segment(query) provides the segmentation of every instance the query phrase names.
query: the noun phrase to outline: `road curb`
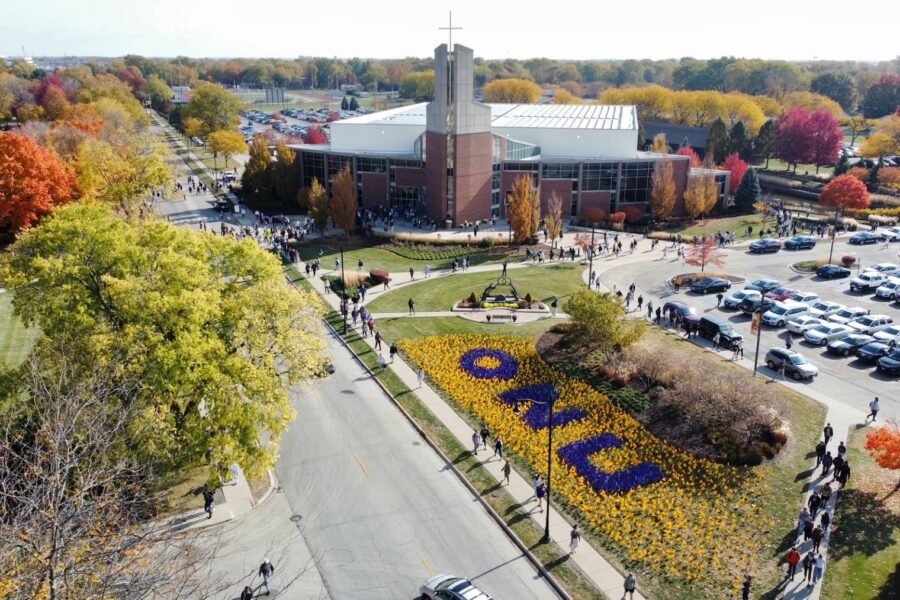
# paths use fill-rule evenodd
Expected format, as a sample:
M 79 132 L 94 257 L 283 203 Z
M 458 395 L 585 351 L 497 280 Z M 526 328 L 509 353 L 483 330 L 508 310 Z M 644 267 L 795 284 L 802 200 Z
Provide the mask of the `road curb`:
M 373 371 L 363 362 L 354 350 L 329 322 L 324 321 L 329 330 L 336 335 L 343 345 L 348 349 L 355 359 L 366 371 L 389 398 L 394 405 L 435 453 L 445 462 L 445 466 L 449 468 L 469 491 L 493 520 L 499 525 L 501 529 L 514 544 L 532 564 L 559 597 L 565 600 L 573 600 L 566 591 L 546 569 L 540 561 L 518 537 L 489 504 L 482 497 L 477 490 L 456 467 L 452 461 L 428 435 L 375 375 Z

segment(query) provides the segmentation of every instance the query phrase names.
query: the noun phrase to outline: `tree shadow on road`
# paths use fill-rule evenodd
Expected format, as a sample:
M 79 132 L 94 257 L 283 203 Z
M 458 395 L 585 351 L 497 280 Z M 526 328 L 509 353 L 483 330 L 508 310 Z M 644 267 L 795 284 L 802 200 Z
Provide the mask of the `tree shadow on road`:
M 851 488 L 841 493 L 839 513 L 829 545 L 829 551 L 833 561 L 849 557 L 857 552 L 871 556 L 893 545 L 892 535 L 895 529 L 900 528 L 900 515 L 895 514 L 881 503 L 875 494 Z

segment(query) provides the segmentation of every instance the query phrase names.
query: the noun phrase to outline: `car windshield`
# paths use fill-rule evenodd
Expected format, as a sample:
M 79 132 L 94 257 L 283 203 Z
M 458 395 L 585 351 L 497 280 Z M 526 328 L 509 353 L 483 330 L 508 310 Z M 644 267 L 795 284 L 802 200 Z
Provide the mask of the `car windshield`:
M 843 342 L 844 341 L 850 344 L 856 344 L 864 342 L 868 339 L 866 336 L 858 335 L 850 335 L 843 338 Z
M 828 304 L 821 302 L 817 302 L 811 307 L 818 310 L 826 311 L 830 309 L 830 307 Z
M 900 349 L 895 349 L 886 356 L 891 359 L 896 361 L 900 361 Z
M 862 324 L 860 325 L 868 326 L 872 324 L 873 323 L 873 319 L 869 317 L 862 317 L 857 319 L 857 323 Z
M 436 586 L 435 590 L 441 589 L 445 589 L 457 583 L 464 583 L 469 584 L 466 580 L 459 578 L 451 578 L 442 582 Z
M 854 313 L 848 310 L 841 310 L 836 313 L 836 316 L 841 317 L 851 318 L 852 317 Z
M 807 364 L 808 362 L 806 358 L 800 355 L 795 355 L 790 358 L 790 362 L 795 365 L 800 365 Z
M 891 326 L 884 329 L 882 332 L 892 336 L 900 334 L 900 329 L 896 326 Z
M 771 312 L 777 315 L 783 315 L 787 310 L 787 308 L 783 307 L 772 307 Z
M 813 331 L 825 334 L 829 333 L 832 329 L 828 327 L 823 325 L 821 325 L 816 327 L 811 331 Z

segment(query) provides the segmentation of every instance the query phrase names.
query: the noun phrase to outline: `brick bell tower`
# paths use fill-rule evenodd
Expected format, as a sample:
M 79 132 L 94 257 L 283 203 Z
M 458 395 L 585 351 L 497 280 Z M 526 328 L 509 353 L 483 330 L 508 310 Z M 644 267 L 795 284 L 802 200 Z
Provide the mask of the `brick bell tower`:
M 456 44 L 450 48 L 446 43 L 435 48 L 435 83 L 434 100 L 427 105 L 425 141 L 426 209 L 428 216 L 440 223 L 448 219 L 457 225 L 465 221 L 490 218 L 491 214 L 492 136 L 490 107 L 474 101 L 474 57 L 472 49 Z

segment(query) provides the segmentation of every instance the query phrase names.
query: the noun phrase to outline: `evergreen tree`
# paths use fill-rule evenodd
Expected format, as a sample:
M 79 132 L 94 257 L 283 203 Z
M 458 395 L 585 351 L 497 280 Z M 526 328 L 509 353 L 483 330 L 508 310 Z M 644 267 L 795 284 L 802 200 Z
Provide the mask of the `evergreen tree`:
M 773 153 L 776 134 L 776 121 L 772 120 L 768 120 L 762 126 L 754 141 L 754 149 L 756 154 L 765 158 L 766 163 L 764 168 L 768 169 L 769 160 Z
M 743 122 L 739 120 L 732 128 L 729 135 L 728 154 L 737 152 L 742 160 L 749 161 L 752 148 L 752 140 Z
M 739 210 L 747 211 L 751 211 L 754 204 L 760 200 L 762 192 L 756 169 L 750 168 L 743 177 L 739 186 L 735 194 L 735 204 Z
M 348 101 L 346 97 L 344 97 L 341 102 L 341 109 L 344 110 L 348 110 L 349 106 Z
M 834 175 L 837 176 L 845 174 L 849 171 L 850 166 L 848 161 L 847 154 L 842 152 L 840 157 L 834 168 Z
M 724 121 L 720 117 L 715 120 L 710 128 L 706 146 L 706 156 L 711 156 L 714 164 L 721 164 L 724 160 L 728 153 L 728 143 L 729 143 L 727 126 Z
M 358 110 L 359 108 L 359 104 L 356 98 L 357 97 L 351 97 L 349 104 L 349 110 L 354 111 Z
M 879 183 L 879 172 L 883 165 L 883 160 L 880 158 L 878 162 L 870 169 L 868 179 L 868 184 L 873 187 L 869 189 L 876 189 Z

